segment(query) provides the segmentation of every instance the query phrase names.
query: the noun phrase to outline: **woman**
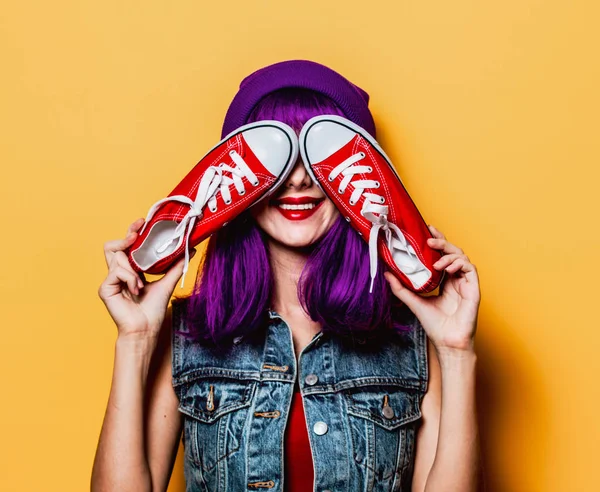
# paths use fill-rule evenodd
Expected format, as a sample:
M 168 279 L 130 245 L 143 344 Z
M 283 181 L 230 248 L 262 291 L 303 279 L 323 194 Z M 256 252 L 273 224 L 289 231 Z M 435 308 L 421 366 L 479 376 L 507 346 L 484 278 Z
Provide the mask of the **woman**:
M 118 328 L 112 386 L 92 474 L 92 490 L 166 490 L 181 436 L 185 447 L 184 471 L 188 490 L 327 490 L 476 491 L 481 471 L 475 401 L 475 335 L 480 297 L 477 270 L 463 251 L 432 226 L 429 246 L 445 254 L 433 267 L 448 273 L 440 296 L 421 297 L 405 288 L 390 272 L 378 274 L 371 294 L 367 243 L 343 220 L 334 205 L 311 179 L 300 159 L 272 199 L 258 203 L 211 237 L 194 293 L 167 306 L 183 268 L 183 257 L 160 280 L 150 283 L 131 269 L 124 252 L 132 243 L 145 220 L 132 222 L 125 238 L 107 242 L 104 249 L 109 272 L 98 291 Z M 283 121 L 299 132 L 305 121 L 318 114 L 337 114 L 364 123 L 360 115 L 349 115 L 320 81 L 307 81 L 302 89 L 281 83 L 268 88 L 240 123 L 271 119 Z M 307 197 L 320 205 L 314 210 L 290 212 L 285 199 Z

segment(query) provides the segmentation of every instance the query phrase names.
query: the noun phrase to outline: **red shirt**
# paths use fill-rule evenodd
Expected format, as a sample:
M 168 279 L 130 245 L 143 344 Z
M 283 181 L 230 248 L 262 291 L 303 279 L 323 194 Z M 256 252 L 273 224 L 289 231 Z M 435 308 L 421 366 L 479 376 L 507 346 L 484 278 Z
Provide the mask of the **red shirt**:
M 306 421 L 300 391 L 294 390 L 290 410 L 289 420 L 285 430 L 284 447 L 285 466 L 284 473 L 284 487 L 286 492 L 311 492 L 313 488 L 314 473 L 312 461 L 312 457 L 309 440 Z

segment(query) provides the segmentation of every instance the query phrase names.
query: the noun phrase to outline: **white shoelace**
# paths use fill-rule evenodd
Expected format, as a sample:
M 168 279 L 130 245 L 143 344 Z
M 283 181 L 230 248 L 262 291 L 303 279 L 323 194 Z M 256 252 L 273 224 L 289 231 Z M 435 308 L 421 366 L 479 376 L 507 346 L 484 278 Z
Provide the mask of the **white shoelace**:
M 236 166 L 235 168 L 223 162 L 216 166 L 210 166 L 201 177 L 195 201 L 184 195 L 175 195 L 164 198 L 158 201 L 150 208 L 140 233 L 142 233 L 154 214 L 161 205 L 168 201 L 176 201 L 189 205 L 190 209 L 175 229 L 171 237 L 155 248 L 157 253 L 163 253 L 174 240 L 179 241 L 184 234 L 186 239 L 185 252 L 185 260 L 182 277 L 181 286 L 182 288 L 189 263 L 189 237 L 197 219 L 203 217 L 203 209 L 207 204 L 212 213 L 217 210 L 217 194 L 220 192 L 226 205 L 231 203 L 230 185 L 233 184 L 240 195 L 246 193 L 242 178 L 246 177 L 254 186 L 259 186 L 259 180 L 240 155 L 233 149 L 229 154 Z M 226 171 L 231 177 L 224 174 Z
M 390 251 L 396 249 L 407 253 L 418 261 L 413 267 L 401 270 L 406 274 L 413 274 L 423 269 L 414 250 L 401 231 L 395 224 L 386 220 L 389 208 L 385 203 L 385 197 L 365 190 L 380 187 L 380 183 L 375 180 L 353 180 L 356 174 L 366 174 L 373 171 L 372 166 L 357 164 L 361 160 L 366 157 L 365 153 L 359 152 L 346 159 L 334 168 L 328 176 L 330 183 L 340 174 L 344 176 L 337 191 L 342 195 L 351 182 L 354 188 L 349 200 L 350 205 L 354 205 L 363 195 L 365 199 L 360 214 L 372 223 L 368 239 L 369 249 L 371 282 L 370 287 L 371 293 L 377 271 L 378 259 L 377 241 L 380 229 L 385 231 L 385 238 Z

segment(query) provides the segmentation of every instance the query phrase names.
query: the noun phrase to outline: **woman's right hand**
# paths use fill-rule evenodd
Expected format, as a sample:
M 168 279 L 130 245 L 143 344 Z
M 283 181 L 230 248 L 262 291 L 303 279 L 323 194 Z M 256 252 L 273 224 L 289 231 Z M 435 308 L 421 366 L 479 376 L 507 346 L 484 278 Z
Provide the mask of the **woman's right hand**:
M 109 270 L 106 278 L 98 289 L 98 294 L 106 306 L 118 329 L 120 337 L 136 338 L 153 337 L 157 335 L 162 325 L 166 312 L 168 304 L 175 287 L 183 272 L 184 260 L 183 256 L 174 264 L 160 280 L 148 283 L 143 273 L 137 274 L 131 266 L 124 251 L 134 242 L 137 236 L 137 232 L 142 226 L 146 219 L 140 218 L 130 225 L 125 238 L 106 242 L 104 246 L 105 259 Z M 190 252 L 190 259 L 196 253 L 195 249 Z

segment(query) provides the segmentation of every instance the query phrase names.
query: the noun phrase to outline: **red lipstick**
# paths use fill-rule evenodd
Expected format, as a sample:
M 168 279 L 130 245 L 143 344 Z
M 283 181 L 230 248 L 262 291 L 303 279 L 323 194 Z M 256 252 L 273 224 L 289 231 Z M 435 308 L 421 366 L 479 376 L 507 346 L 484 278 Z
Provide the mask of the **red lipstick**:
M 301 197 L 287 197 L 276 199 L 271 202 L 284 217 L 289 220 L 304 220 L 312 216 L 324 201 L 324 199 L 307 196 L 303 196 Z

